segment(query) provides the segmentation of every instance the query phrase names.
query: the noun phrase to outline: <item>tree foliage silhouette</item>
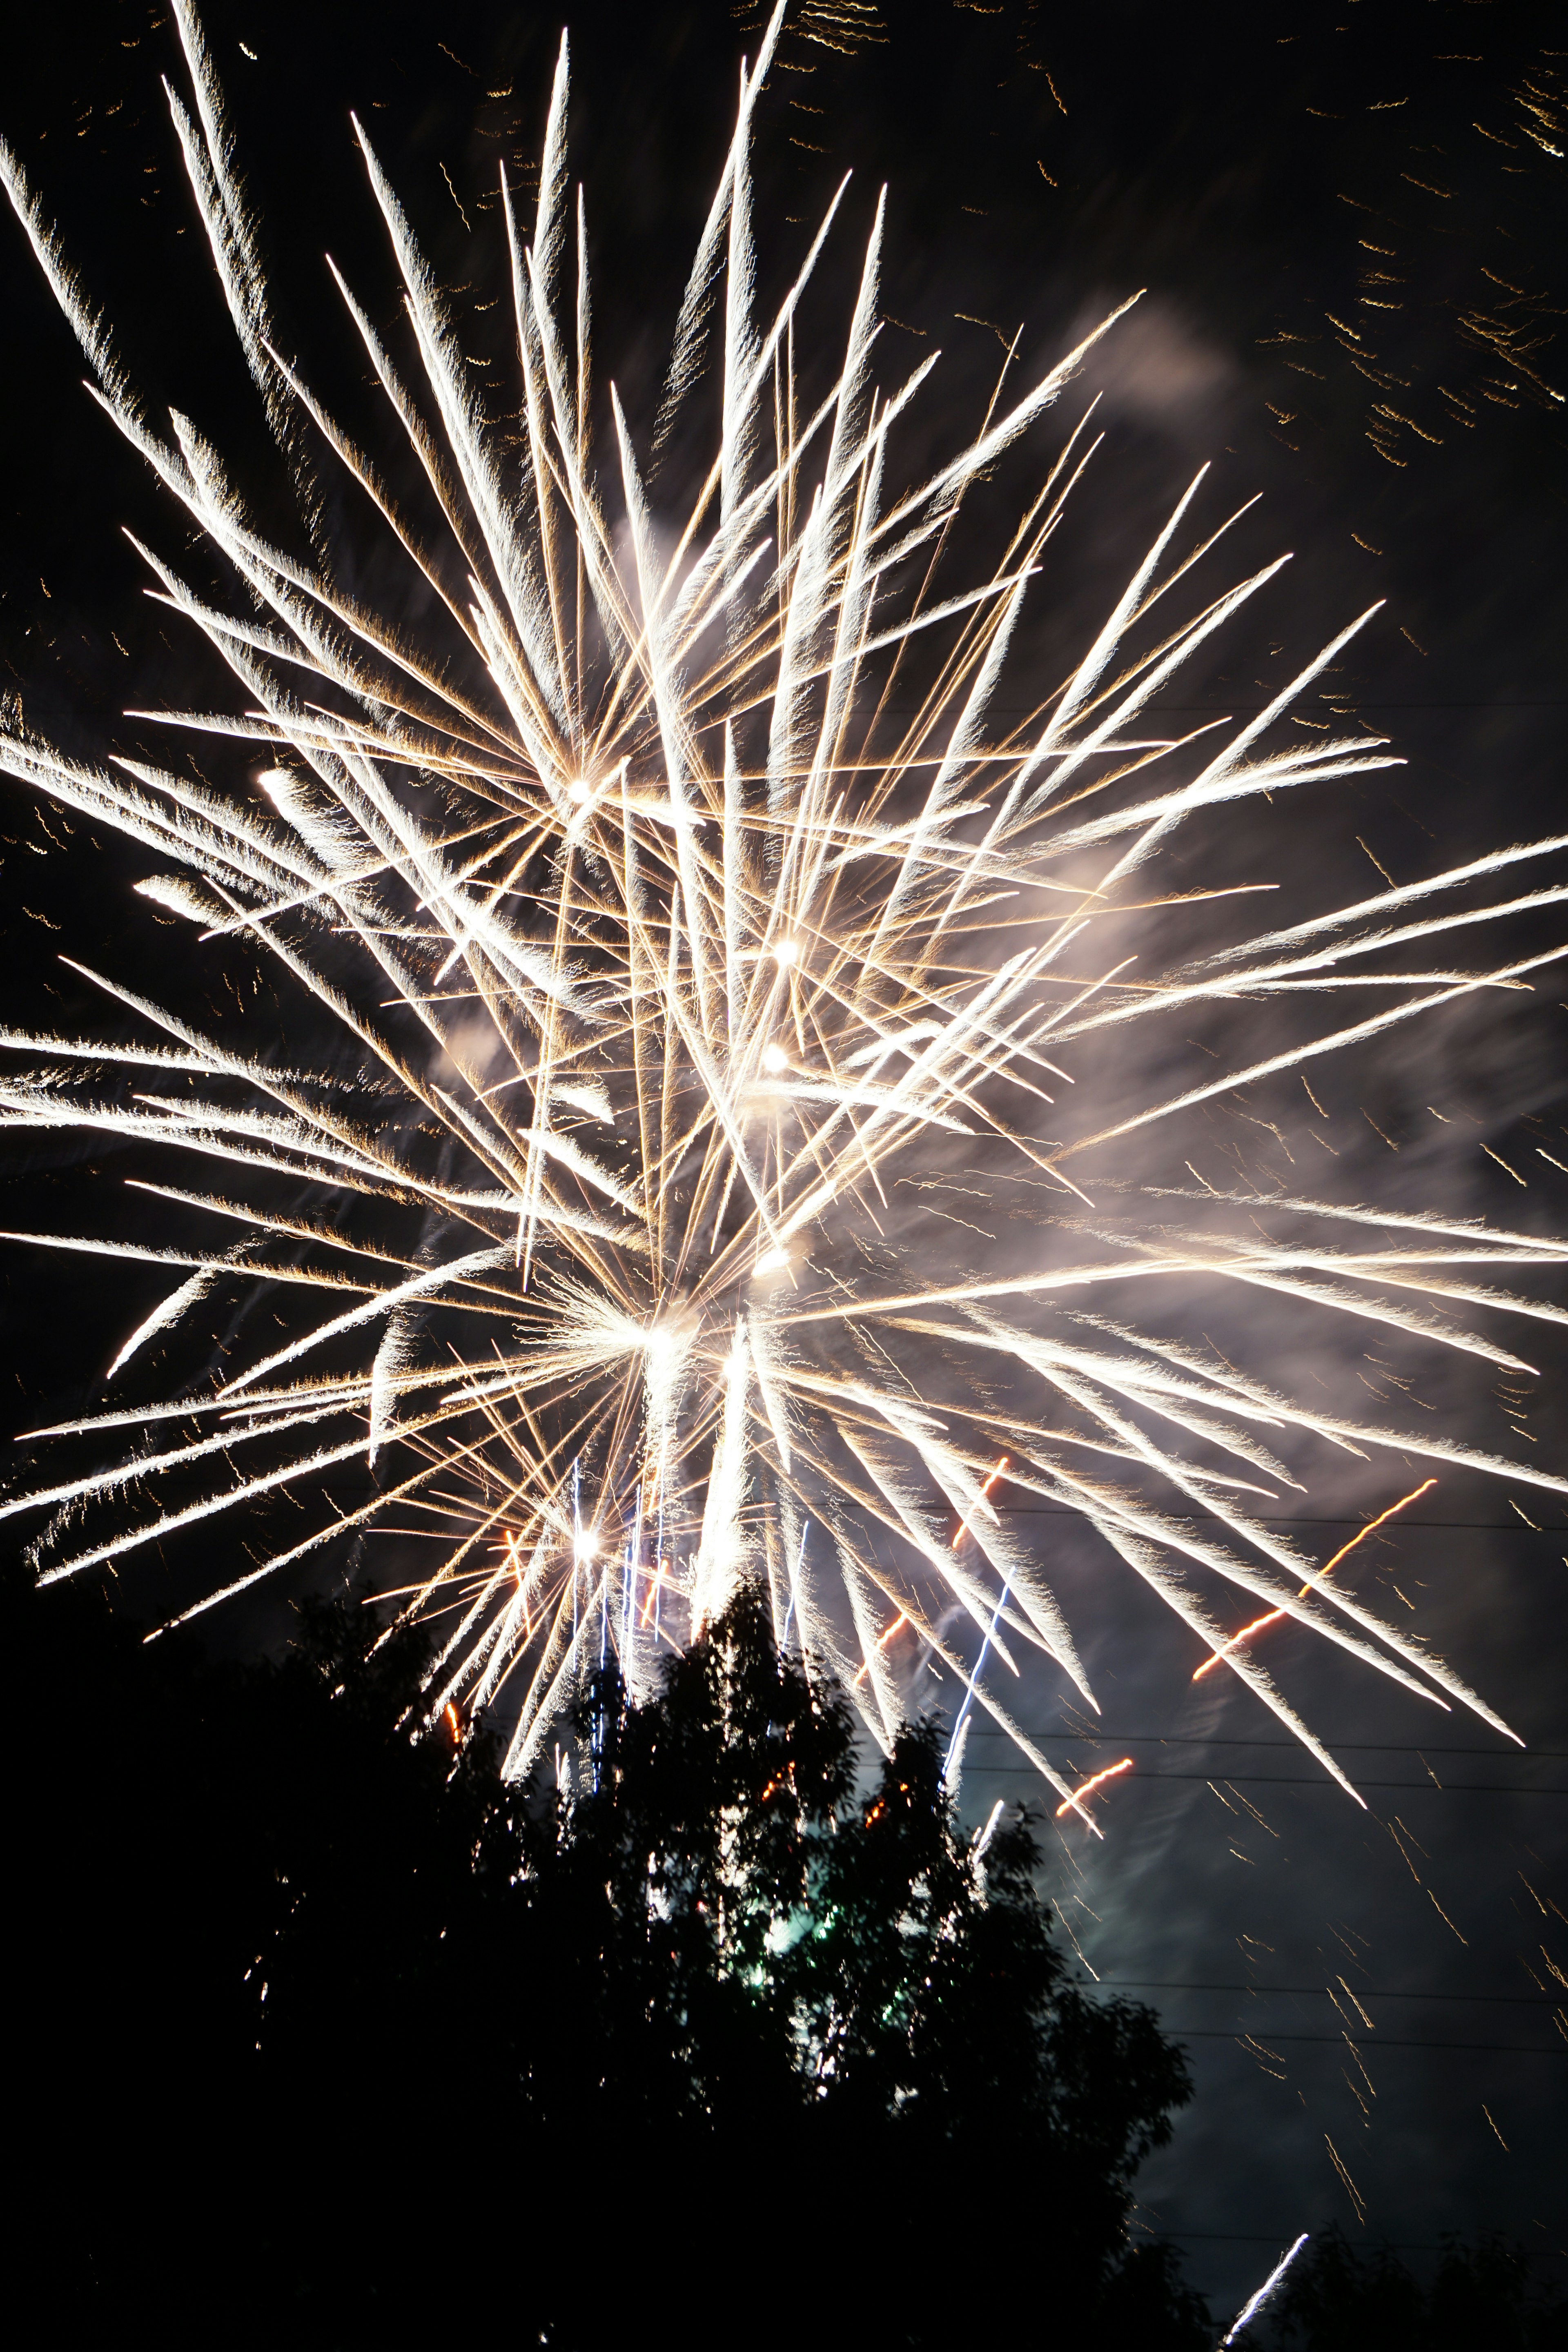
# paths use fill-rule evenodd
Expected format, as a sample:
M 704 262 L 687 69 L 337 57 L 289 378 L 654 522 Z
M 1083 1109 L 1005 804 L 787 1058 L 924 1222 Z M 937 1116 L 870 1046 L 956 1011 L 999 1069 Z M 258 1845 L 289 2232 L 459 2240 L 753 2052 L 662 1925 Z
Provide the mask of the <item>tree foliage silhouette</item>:
M 7 1633 L 23 1702 L 11 1720 L 13 1781 L 33 1792 L 15 1863 L 25 1934 L 12 1944 L 12 2000 L 36 2057 L 22 2128 L 32 2156 L 29 2255 L 57 2304 L 93 2328 L 146 2318 L 236 2341 L 340 2344 L 479 2320 L 560 2346 L 607 2343 L 663 2305 L 770 2341 L 964 2342 L 983 2312 L 1027 2307 L 1050 2345 L 1206 2347 L 1209 2333 L 1163 2252 L 1127 2253 L 1131 2174 L 1188 2090 L 1183 2061 L 1142 2008 L 1089 2002 L 1069 1980 L 1033 1883 L 1033 1835 L 1016 1815 L 976 1854 L 942 1799 L 937 1728 L 909 1727 L 868 1788 L 843 1705 L 775 1652 L 765 1610 L 745 1593 L 640 1707 L 606 1670 L 584 1694 L 564 1784 L 504 1790 L 484 1743 L 409 1738 L 418 1655 L 352 1599 L 308 1606 L 288 1655 L 269 1665 L 214 1664 L 174 1641 L 140 1652 L 93 1601 L 10 1589 Z
M 1524 2255 L 1497 2236 L 1483 2235 L 1472 2245 L 1450 2239 L 1429 2284 L 1425 2288 L 1390 2249 L 1379 2245 L 1361 2253 L 1331 2225 L 1292 2267 L 1272 2314 L 1272 2341 L 1295 2352 L 1561 2352 L 1568 2343 L 1568 2303 L 1533 2284 Z
M 1216 2335 L 1164 2247 L 1128 2248 L 1131 2177 L 1188 2091 L 1184 2063 L 1144 2009 L 1091 2000 L 1070 1980 L 1035 1886 L 1031 1825 L 1016 1812 L 976 1853 L 943 1801 L 936 1727 L 911 1727 L 868 1775 L 840 1702 L 775 1652 L 765 1611 L 745 1594 L 639 1707 L 606 1672 L 585 1693 L 561 1784 L 505 1790 L 483 1740 L 409 1738 L 423 1652 L 351 1596 L 304 1605 L 287 1654 L 268 1664 L 213 1663 L 179 1639 L 143 1648 L 91 1592 L 36 1594 L 16 1576 L 0 1586 L 13 1702 L 5 1720 L 12 1811 L 5 1952 L 15 2145 L 13 2301 L 46 2311 L 59 2340 L 100 2340 L 132 2327 L 236 2346 L 396 2344 L 482 2325 L 563 2347 L 732 2332 L 755 2344 L 967 2345 L 1004 2329 L 1052 2352 L 1209 2352 Z M 1455 2246 L 1426 2289 L 1390 2255 L 1361 2256 L 1330 2231 L 1300 2260 L 1259 2336 L 1298 2352 L 1439 2352 L 1450 2343 L 1541 2352 L 1563 2341 L 1563 2310 L 1530 2294 L 1524 2263 L 1501 2245 Z
M 976 2276 L 1042 2266 L 1061 2317 L 1098 2344 L 1207 2345 L 1200 2309 L 1160 2253 L 1127 2254 L 1131 2175 L 1189 2093 L 1184 2062 L 1141 2006 L 1090 2003 L 1069 1981 L 1033 1881 L 1037 1845 L 1022 1815 L 996 1829 L 981 1855 L 963 1842 L 941 1785 L 942 1740 L 936 1724 L 905 1727 L 868 1790 L 862 1788 L 847 1708 L 775 1649 L 765 1604 L 744 1591 L 702 1641 L 671 1664 L 658 1697 L 629 1707 L 611 1661 L 580 1708 L 572 1792 L 535 1790 L 516 1819 L 524 1864 L 508 1935 L 488 1944 L 515 1997 L 494 1979 L 489 2006 L 511 2019 L 507 2050 L 531 2130 L 588 2174 L 605 2160 L 644 2182 L 645 2213 L 679 2229 L 678 2208 L 700 2230 L 709 2290 L 742 2302 L 755 2283 L 760 2233 L 809 2295 L 831 2277 L 841 2324 L 877 2324 L 887 2342 L 959 2342 L 974 2321 Z M 816 2252 L 773 2238 L 793 2203 Z M 479 1971 L 452 1954 L 470 1990 Z

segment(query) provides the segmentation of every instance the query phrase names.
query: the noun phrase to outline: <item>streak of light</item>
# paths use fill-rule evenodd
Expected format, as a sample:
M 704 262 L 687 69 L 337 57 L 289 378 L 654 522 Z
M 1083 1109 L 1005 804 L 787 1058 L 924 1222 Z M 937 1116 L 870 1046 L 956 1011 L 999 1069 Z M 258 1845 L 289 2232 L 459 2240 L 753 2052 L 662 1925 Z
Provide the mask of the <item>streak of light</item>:
M 985 1480 L 980 1490 L 983 1496 L 988 1495 L 1008 1465 L 1008 1457 L 1004 1454 Z M 952 1548 L 955 1554 L 959 1552 L 969 1538 L 971 1531 L 967 1521 L 961 1523 L 954 1538 Z
M 1248 2300 L 1221 2341 L 1221 2352 L 1234 2343 L 1275 2292 L 1301 2249 L 1309 2242 L 1309 2233 L 1302 2231 L 1262 2284 Z
M 1057 1808 L 1056 1818 L 1062 1819 L 1071 1808 L 1109 1780 L 1134 1769 L 1133 1759 L 1128 1757 L 1099 1771 L 1082 1783 L 1072 1794 Z
M 910 1622 L 907 1613 L 901 1611 L 879 1637 L 876 1645 L 878 1650 L 883 1649 L 904 1625 Z M 854 1678 L 857 1684 L 863 1680 L 869 1671 L 868 1664 L 863 1664 Z
M 1005 1801 L 999 1799 L 995 1802 L 983 1828 L 976 1832 L 972 1848 L 973 1858 L 977 1862 L 982 1859 L 990 1843 L 1005 1808 Z
M 1300 1590 L 1299 1599 L 1310 1594 L 1359 1544 L 1410 1504 L 1435 1487 L 1439 1481 L 1431 1476 L 1415 1489 L 1394 1503 L 1357 1532 Z M 1220 1649 L 1201 1664 L 1191 1677 L 1194 1682 L 1228 1659 L 1233 1652 L 1268 1626 L 1285 1621 L 1289 1612 L 1276 1609 L 1242 1628 Z
M 646 1580 L 647 1588 L 638 1622 L 645 1627 L 651 1622 L 661 1588 L 668 1586 L 679 1589 L 669 1573 L 668 1561 L 661 1561 L 656 1570 L 638 1569 L 636 1572 Z

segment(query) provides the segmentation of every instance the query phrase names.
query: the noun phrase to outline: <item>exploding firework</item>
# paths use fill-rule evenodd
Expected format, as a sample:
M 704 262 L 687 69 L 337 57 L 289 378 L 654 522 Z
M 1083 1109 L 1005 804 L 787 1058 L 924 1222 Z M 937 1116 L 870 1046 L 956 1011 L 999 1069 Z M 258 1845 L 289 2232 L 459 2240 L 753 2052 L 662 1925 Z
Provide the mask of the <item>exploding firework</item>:
M 1091 1698 L 1068 1622 L 997 1491 L 1077 1514 L 1339 1776 L 1222 1611 L 1281 1612 L 1437 1704 L 1483 1702 L 1258 1516 L 1305 1443 L 1467 1465 L 1567 1492 L 1545 1473 L 1283 1391 L 1213 1349 L 1130 1327 L 1126 1285 L 1243 1289 L 1527 1370 L 1451 1312 L 1456 1304 L 1564 1319 L 1499 1276 L 1564 1261 L 1568 1247 L 1432 1213 L 1382 1214 L 1294 1193 L 1166 1190 L 1156 1227 L 1126 1213 L 1153 1182 L 1144 1147 L 1196 1108 L 1528 972 L 1426 968 L 1425 943 L 1568 894 L 1481 899 L 1491 877 L 1566 845 L 1542 842 L 1172 961 L 1172 908 L 1255 899 L 1163 879 L 1177 830 L 1204 813 L 1390 764 L 1370 736 L 1281 740 L 1281 722 L 1362 625 L 1346 629 L 1260 710 L 1195 740 L 1162 732 L 1164 689 L 1279 568 L 1194 594 L 1223 528 L 1191 544 L 1187 491 L 1083 653 L 1012 729 L 997 714 L 1011 639 L 1091 444 L 1079 423 L 975 585 L 945 577 L 975 534 L 965 503 L 1080 370 L 1093 335 L 1020 398 L 1000 386 L 976 438 L 912 482 L 897 474 L 900 434 L 935 362 L 883 378 L 878 210 L 830 382 L 796 366 L 796 320 L 845 195 L 841 188 L 771 317 L 757 302 L 750 142 L 782 8 L 752 69 L 677 326 L 664 410 L 646 441 L 593 386 L 584 208 L 567 187 L 565 43 L 551 100 L 531 239 L 502 173 L 516 408 L 498 422 L 367 138 L 359 145 L 400 272 L 409 363 L 338 284 L 419 478 L 405 499 L 279 352 L 216 79 L 186 0 L 175 0 L 195 109 L 170 94 L 174 125 L 228 310 L 307 514 L 303 556 L 259 528 L 216 451 L 182 416 L 153 421 L 8 152 L 6 186 L 117 425 L 225 564 L 237 593 L 222 610 L 146 549 L 161 593 L 228 667 L 242 709 L 156 713 L 229 762 L 229 789 L 131 758 L 88 768 L 12 726 L 0 765 L 158 861 L 138 890 L 196 929 L 191 954 L 238 952 L 337 1047 L 298 1067 L 256 988 L 203 1024 L 105 973 L 85 975 L 119 1010 L 107 1038 L 7 1034 L 6 1124 L 129 1138 L 203 1172 L 140 1190 L 177 1206 L 186 1246 L 42 1234 L 32 1244 L 164 1265 L 174 1286 L 123 1342 L 107 1381 L 213 1299 L 228 1301 L 230 1343 L 205 1380 L 31 1434 L 95 1449 L 80 1475 L 40 1472 L 4 1508 L 53 1510 L 35 1551 L 45 1581 L 81 1575 L 285 1492 L 310 1513 L 298 1537 L 183 1611 L 192 1617 L 352 1532 L 429 1549 L 401 1605 L 437 1632 L 426 1722 L 501 1721 L 510 1775 L 530 1771 L 588 1669 L 613 1649 L 634 1692 L 750 1578 L 766 1582 L 778 1634 L 834 1673 L 884 1746 L 933 1660 L 1016 1741 L 1069 1808 L 1091 1818 L 997 1696 L 1031 1646 Z M 304 450 L 357 484 L 386 528 L 380 578 L 417 580 L 437 619 L 417 638 L 344 587 L 321 547 Z M 1156 1085 L 1133 1107 L 1095 1087 L 1123 1041 L 1221 1009 L 1244 1045 L 1201 1083 Z M 651 457 L 713 426 L 684 504 L 649 489 Z M 1348 1024 L 1307 1018 L 1350 986 L 1374 1008 Z M 940 1223 L 908 1208 L 935 1175 L 951 1183 Z M 331 1494 L 357 1464 L 373 1491 L 348 1510 Z M 1254 1213 L 1267 1207 L 1305 1239 L 1271 1241 Z M 261 1297 L 285 1334 L 257 1339 Z

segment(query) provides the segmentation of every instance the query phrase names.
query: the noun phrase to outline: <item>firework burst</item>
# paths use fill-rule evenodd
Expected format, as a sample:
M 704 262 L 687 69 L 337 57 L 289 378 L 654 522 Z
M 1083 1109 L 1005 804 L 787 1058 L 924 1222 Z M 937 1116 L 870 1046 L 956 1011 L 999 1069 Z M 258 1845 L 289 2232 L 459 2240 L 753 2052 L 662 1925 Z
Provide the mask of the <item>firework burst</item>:
M 182 417 L 153 421 L 7 151 L 10 196 L 93 369 L 95 396 L 226 567 L 238 593 L 220 610 L 149 548 L 160 593 L 228 667 L 242 708 L 155 714 L 230 763 L 227 791 L 142 761 L 83 767 L 13 726 L 0 747 L 9 774 L 153 855 L 142 893 L 268 975 L 342 1050 L 291 1067 L 258 995 L 205 1025 L 102 973 L 119 1036 L 5 1035 L 7 1124 L 106 1133 L 164 1150 L 187 1247 L 36 1234 L 32 1244 L 165 1264 L 171 1292 L 124 1341 L 108 1380 L 220 1295 L 240 1336 L 205 1383 L 32 1434 L 93 1444 L 95 1467 L 35 1477 L 5 1509 L 54 1509 L 36 1552 L 46 1580 L 80 1575 L 285 1490 L 314 1510 L 300 1537 L 182 1612 L 190 1617 L 355 1530 L 430 1551 L 403 1605 L 439 1629 L 427 1721 L 500 1712 L 509 1774 L 529 1772 L 587 1667 L 613 1646 L 634 1691 L 749 1578 L 766 1580 L 778 1633 L 837 1673 L 875 1740 L 888 1745 L 919 1664 L 939 1660 L 1082 1813 L 997 1694 L 1032 1645 L 1091 1697 L 1068 1622 L 994 1488 L 1077 1514 L 1341 1777 L 1221 1613 L 1282 1612 L 1436 1703 L 1484 1704 L 1257 1516 L 1298 1440 L 1467 1465 L 1566 1492 L 1563 1481 L 1452 1443 L 1301 1403 L 1211 1349 L 1130 1328 L 1126 1285 L 1237 1286 L 1527 1370 L 1452 1314 L 1456 1303 L 1564 1319 L 1500 1278 L 1563 1262 L 1568 1247 L 1461 1221 L 1236 1192 L 1171 1195 L 1156 1229 L 1101 1205 L 1148 1180 L 1137 1155 L 1163 1121 L 1529 971 L 1426 969 L 1426 943 L 1568 893 L 1479 900 L 1489 877 L 1564 844 L 1538 844 L 1157 968 L 1172 835 L 1201 813 L 1390 764 L 1369 736 L 1281 742 L 1279 723 L 1362 624 L 1340 635 L 1263 709 L 1196 742 L 1161 732 L 1163 690 L 1279 567 L 1198 596 L 1186 493 L 1083 655 L 1016 729 L 996 716 L 1011 638 L 1091 444 L 1078 425 L 977 585 L 945 585 L 963 502 L 1079 370 L 1093 336 L 1019 398 L 1000 386 L 977 437 L 919 480 L 898 476 L 900 429 L 934 362 L 898 381 L 879 339 L 879 206 L 830 382 L 811 389 L 795 367 L 795 326 L 841 191 L 771 316 L 759 306 L 749 149 L 782 8 L 742 85 L 737 123 L 678 322 L 665 406 L 645 446 L 593 383 L 584 213 L 566 181 L 567 48 L 556 72 L 531 237 L 504 180 L 515 410 L 488 415 L 443 298 L 363 131 L 359 145 L 401 276 L 407 352 L 395 355 L 338 280 L 421 488 L 405 499 L 279 352 L 216 80 L 189 5 L 175 2 L 195 108 L 170 94 L 174 125 L 229 312 L 318 543 L 307 464 L 342 466 L 385 525 L 383 578 L 411 571 L 437 619 L 418 639 L 257 526 L 216 450 Z M 1093 1083 L 1121 1037 L 1220 1007 L 1249 1043 L 1205 1080 L 1110 1108 Z M 717 423 L 681 511 L 648 489 L 650 459 Z M 899 1189 L 947 1171 L 982 1204 L 921 1231 Z M 1353 1021 L 1302 1022 L 1351 984 L 1375 1008 Z M 1000 1255 L 988 1224 L 1016 1202 L 1038 1217 Z M 266 1297 L 286 1336 L 263 1345 L 243 1301 Z M 371 1497 L 345 1511 L 330 1491 L 357 1464 Z M 1266 1206 L 1308 1238 L 1273 1243 L 1251 1213 Z

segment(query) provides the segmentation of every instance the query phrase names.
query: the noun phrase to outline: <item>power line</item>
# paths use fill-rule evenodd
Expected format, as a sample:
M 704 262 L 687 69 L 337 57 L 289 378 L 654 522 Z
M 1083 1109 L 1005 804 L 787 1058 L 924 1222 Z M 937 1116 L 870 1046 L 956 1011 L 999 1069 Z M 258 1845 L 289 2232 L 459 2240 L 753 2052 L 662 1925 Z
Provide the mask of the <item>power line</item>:
M 1456 2042 L 1433 2040 L 1386 2038 L 1380 2035 L 1374 2043 L 1357 2042 L 1352 2046 L 1375 2052 L 1387 2049 L 1433 2050 L 1498 2054 L 1526 2054 L 1534 2057 L 1568 2057 L 1568 2043 L 1556 2046 Z M 1270 2031 L 1263 2046 L 1267 2053 L 1268 2042 L 1275 2042 L 1319 2044 L 1339 2048 L 1349 2039 L 1348 2034 L 1321 2034 L 1298 2032 L 1278 2032 Z M 1244 2036 L 1234 2028 L 1181 2028 L 1173 2030 L 1171 2039 L 1223 2038 L 1245 2044 Z
M 1473 700 L 1386 700 L 1358 697 L 1352 707 L 1356 710 L 1448 710 L 1552 709 L 1568 707 L 1561 699 Z M 1250 705 L 1227 698 L 1194 705 L 1165 704 L 1148 708 L 1143 715 L 1151 720 L 1163 715 L 1200 714 L 1236 716 L 1257 715 L 1268 706 Z M 1034 707 L 991 702 L 987 707 L 996 716 L 1034 715 Z M 889 716 L 919 716 L 919 705 L 887 705 Z
M 1262 1737 L 1255 1738 L 1220 1735 L 1131 1734 L 1100 1730 L 1089 1731 L 1054 1727 L 1028 1729 L 1027 1737 L 1072 1739 L 1114 1745 L 1155 1744 L 1173 1746 L 1269 1748 L 1300 1752 L 1300 1739 Z M 1341 1750 L 1425 1755 L 1502 1757 L 1516 1761 L 1518 1751 L 1503 1748 L 1415 1746 L 1413 1742 L 1380 1743 L 1334 1738 L 1326 1743 Z M 970 1739 L 985 1738 L 1011 1739 L 1012 1734 L 987 1726 L 973 1727 Z M 1522 1753 L 1538 1759 L 1568 1760 L 1568 1751 L 1555 1751 L 1531 1748 Z
M 1520 1528 L 1558 1539 L 1568 1534 L 1568 1527 L 1536 1528 L 1525 1521 L 1477 1521 L 1401 1518 L 1400 1527 L 1441 1531 L 1477 1531 L 1516 1532 Z M 1367 1523 L 1349 1516 L 1254 1513 L 1249 1515 L 1261 1524 L 1279 1526 L 1359 1527 Z M 1056 1506 L 1015 1504 L 1004 1501 L 994 1505 L 999 1516 L 1053 1516 L 1084 1525 L 1082 1513 Z M 1233 1524 L 1226 1514 L 1187 1511 L 1171 1515 L 1174 1522 L 1184 1525 L 1201 1523 Z
M 1160 1980 L 1101 1978 L 1095 1980 L 1101 1985 L 1152 1990 L 1179 1990 L 1209 1992 L 1304 1995 L 1334 1998 L 1327 1987 L 1200 1982 L 1189 1980 Z M 1447 2000 L 1494 2005 L 1521 2005 L 1550 2009 L 1564 2005 L 1542 1996 L 1505 1996 L 1462 1992 L 1432 1992 L 1363 1988 L 1352 1997 L 1381 2000 Z
M 1552 1797 L 1568 1796 L 1568 1788 L 1508 1784 L 1466 1783 L 1360 1779 L 1354 1785 L 1359 1789 L 1375 1789 L 1417 1792 L 1435 1790 L 1439 1793 L 1461 1792 Z M 1325 1774 L 1320 1778 L 1241 1773 L 1227 1775 L 1226 1785 L 1236 1784 L 1335 1789 L 1340 1785 Z M 1210 1775 L 1179 1770 L 1146 1772 L 1130 1785 L 1149 1785 L 1157 1780 L 1169 1779 L 1211 1785 Z M 968 1771 L 991 1775 L 1018 1771 L 1016 1765 L 976 1766 L 965 1766 Z
M 1140 2234 L 1154 2240 L 1168 2240 L 1184 2243 L 1192 2242 L 1289 2243 L 1293 2233 L 1290 2228 L 1274 2232 L 1225 2232 L 1172 2230 L 1150 2231 L 1140 2227 Z M 1419 2242 L 1391 2242 L 1379 2237 L 1377 2244 L 1393 2252 L 1446 2252 L 1450 2250 L 1447 2244 Z M 1560 2259 L 1563 2249 L 1536 2249 L 1520 2245 L 1516 2250 L 1527 2260 L 1549 2260 Z

